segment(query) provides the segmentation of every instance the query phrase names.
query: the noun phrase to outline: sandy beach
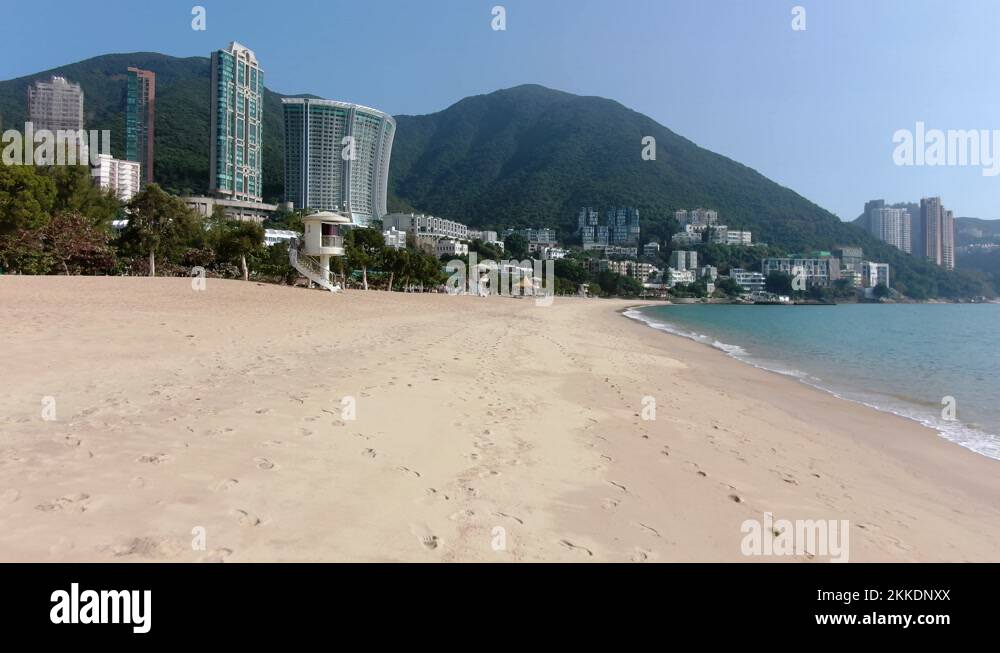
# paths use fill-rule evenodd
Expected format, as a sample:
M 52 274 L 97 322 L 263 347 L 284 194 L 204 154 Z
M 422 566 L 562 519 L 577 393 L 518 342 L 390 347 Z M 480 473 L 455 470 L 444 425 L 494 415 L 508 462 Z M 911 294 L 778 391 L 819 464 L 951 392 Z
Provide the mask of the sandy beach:
M 824 561 L 822 554 L 767 558 L 741 554 L 741 523 L 773 512 L 776 518 L 850 521 L 850 561 L 999 561 L 1000 550 L 1000 466 L 911 421 L 842 400 L 782 376 L 747 366 L 703 345 L 655 331 L 619 313 L 632 302 L 559 298 L 548 308 L 524 300 L 358 291 L 335 295 L 314 290 L 210 279 L 204 292 L 195 292 L 187 279 L 0 276 L 0 334 L 3 350 L 0 396 L 0 561 L 735 561 Z M 642 412 L 652 397 L 656 403 L 655 420 Z

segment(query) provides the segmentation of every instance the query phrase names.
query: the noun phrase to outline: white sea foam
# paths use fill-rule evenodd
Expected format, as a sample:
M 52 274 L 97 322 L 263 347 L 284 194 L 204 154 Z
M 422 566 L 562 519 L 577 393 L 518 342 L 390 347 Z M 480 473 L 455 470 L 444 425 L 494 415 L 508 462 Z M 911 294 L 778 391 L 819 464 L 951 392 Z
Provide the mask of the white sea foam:
M 875 402 L 871 396 L 855 395 L 836 390 L 823 384 L 821 380 L 799 370 L 784 368 L 770 361 L 755 360 L 748 351 L 738 345 L 721 342 L 709 336 L 685 329 L 676 325 L 656 320 L 637 309 L 627 309 L 622 315 L 643 323 L 657 330 L 687 338 L 722 351 L 731 357 L 760 369 L 795 378 L 801 382 L 839 398 L 912 420 L 936 431 L 944 438 L 970 450 L 993 459 L 1000 460 L 1000 437 L 959 421 L 949 421 L 898 400 L 893 400 L 887 397 L 877 397 Z

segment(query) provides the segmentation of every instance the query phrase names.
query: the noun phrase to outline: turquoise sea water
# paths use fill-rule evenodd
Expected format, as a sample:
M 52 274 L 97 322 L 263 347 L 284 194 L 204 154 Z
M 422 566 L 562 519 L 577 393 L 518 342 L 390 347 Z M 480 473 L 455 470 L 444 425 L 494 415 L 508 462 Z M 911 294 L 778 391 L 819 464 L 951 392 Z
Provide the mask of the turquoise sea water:
M 780 373 L 787 374 L 839 396 L 914 419 L 939 431 L 943 437 L 984 455 L 1000 460 L 1000 304 L 935 304 L 893 305 L 779 306 L 704 305 L 659 305 L 630 311 L 626 314 L 661 330 L 688 337 L 720 349 L 745 362 Z M 954 398 L 957 419 L 949 420 L 942 412 L 946 398 Z

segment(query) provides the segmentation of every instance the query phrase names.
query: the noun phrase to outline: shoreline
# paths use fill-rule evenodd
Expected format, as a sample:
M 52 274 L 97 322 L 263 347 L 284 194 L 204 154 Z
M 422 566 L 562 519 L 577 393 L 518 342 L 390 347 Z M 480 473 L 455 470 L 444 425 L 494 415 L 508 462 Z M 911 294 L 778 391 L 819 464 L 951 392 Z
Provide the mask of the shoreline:
M 672 329 L 661 329 L 654 326 L 644 315 L 640 317 L 639 309 L 660 305 L 651 303 L 631 306 L 619 311 L 622 316 L 641 323 L 655 331 L 694 342 L 725 354 L 730 358 L 741 363 L 766 372 L 793 379 L 806 386 L 828 394 L 838 399 L 881 412 L 909 420 L 933 431 L 943 440 L 991 460 L 1000 462 L 1000 459 L 978 450 L 957 437 L 949 437 L 949 433 L 936 426 L 927 419 L 916 414 L 908 414 L 900 410 L 859 399 L 845 396 L 841 390 L 808 381 L 806 373 L 794 369 L 783 371 L 749 359 L 750 354 L 742 345 L 726 343 L 716 340 L 711 344 Z M 998 436 L 958 421 L 960 433 L 974 433 L 981 436 L 994 438 Z M 917 404 L 919 400 L 912 398 L 906 398 L 912 404 Z M 743 357 L 740 352 L 748 357 Z
M 0 315 L 8 384 L 0 402 L 0 561 L 422 561 L 704 562 L 825 561 L 822 551 L 777 559 L 742 554 L 740 524 L 772 512 L 778 518 L 850 521 L 850 561 L 1000 561 L 1000 483 L 991 460 L 954 445 L 913 421 L 847 402 L 683 338 L 670 338 L 620 313 L 636 301 L 559 298 L 549 308 L 522 301 L 352 290 L 336 295 L 298 288 L 209 279 L 205 292 L 193 292 L 188 278 L 0 277 Z M 193 549 L 192 528 L 207 532 L 207 547 Z M 44 399 L 53 398 L 58 419 L 44 420 Z

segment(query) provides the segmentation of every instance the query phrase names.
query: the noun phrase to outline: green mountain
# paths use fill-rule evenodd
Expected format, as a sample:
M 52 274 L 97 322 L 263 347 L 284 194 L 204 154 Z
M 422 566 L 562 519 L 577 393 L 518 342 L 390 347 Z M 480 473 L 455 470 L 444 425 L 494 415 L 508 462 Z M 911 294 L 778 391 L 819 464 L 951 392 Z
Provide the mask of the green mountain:
M 393 149 L 390 184 L 391 208 L 413 208 L 477 225 L 528 225 L 557 227 L 565 237 L 573 234 L 579 207 L 635 206 L 640 209 L 645 233 L 661 233 L 676 209 L 702 207 L 719 210 L 720 220 L 732 228 L 751 229 L 755 242 L 765 242 L 791 253 L 833 249 L 842 245 L 862 246 L 869 259 L 891 263 L 893 284 L 915 297 L 993 294 L 980 277 L 947 272 L 901 252 L 744 165 L 700 147 L 649 118 L 609 99 L 578 96 L 531 84 L 464 99 L 439 113 L 422 116 L 397 116 L 397 138 Z M 656 160 L 642 160 L 642 144 L 645 136 L 656 138 Z
M 389 209 L 425 211 L 478 226 L 536 225 L 557 227 L 564 237 L 572 237 L 579 207 L 635 206 L 641 210 L 644 232 L 661 238 L 670 234 L 675 209 L 702 207 L 715 209 L 729 227 L 753 230 L 755 239 L 791 253 L 833 249 L 839 245 L 861 245 L 869 258 L 892 264 L 894 284 L 915 297 L 983 294 L 981 279 L 945 272 L 928 263 L 901 253 L 744 165 L 699 147 L 649 118 L 609 99 L 578 96 L 531 84 L 464 99 L 442 111 L 424 116 L 399 116 L 390 169 Z M 25 121 L 27 85 L 56 73 L 81 84 L 84 91 L 87 129 L 111 129 L 113 155 L 123 155 L 125 74 L 128 65 L 149 69 L 157 73 L 156 181 L 174 193 L 199 193 L 207 191 L 209 157 L 210 62 L 207 57 L 179 58 L 153 53 L 109 54 L 0 83 L 0 116 L 6 126 L 19 126 Z M 280 200 L 283 188 L 283 126 L 279 94 L 267 90 L 264 111 L 264 196 L 269 200 Z M 641 155 L 645 136 L 656 138 L 656 160 L 644 160 Z

